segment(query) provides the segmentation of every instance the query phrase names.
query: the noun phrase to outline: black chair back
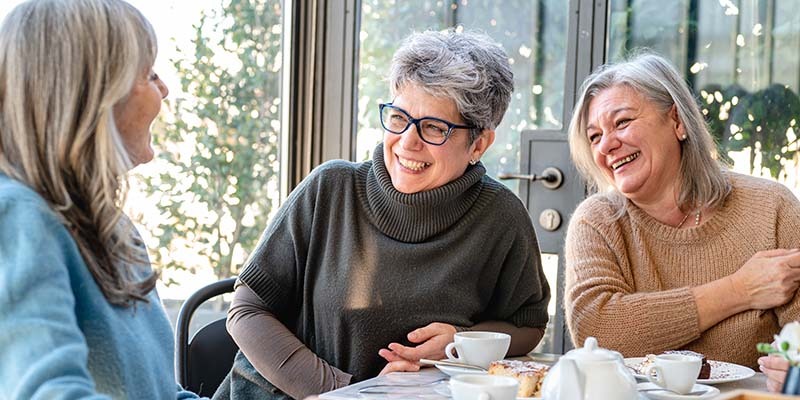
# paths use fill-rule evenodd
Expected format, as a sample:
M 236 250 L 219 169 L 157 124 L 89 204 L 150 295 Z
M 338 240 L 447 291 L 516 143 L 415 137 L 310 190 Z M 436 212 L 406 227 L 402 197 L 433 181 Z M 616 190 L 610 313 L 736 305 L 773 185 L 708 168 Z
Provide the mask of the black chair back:
M 231 369 L 238 347 L 228 333 L 225 326 L 226 318 L 221 318 L 204 326 L 189 340 L 189 333 L 190 322 L 195 311 L 204 302 L 212 298 L 225 293 L 232 292 L 236 277 L 216 282 L 202 288 L 187 299 L 181 307 L 178 317 L 176 331 L 176 376 L 182 387 L 203 396 L 211 396 Z

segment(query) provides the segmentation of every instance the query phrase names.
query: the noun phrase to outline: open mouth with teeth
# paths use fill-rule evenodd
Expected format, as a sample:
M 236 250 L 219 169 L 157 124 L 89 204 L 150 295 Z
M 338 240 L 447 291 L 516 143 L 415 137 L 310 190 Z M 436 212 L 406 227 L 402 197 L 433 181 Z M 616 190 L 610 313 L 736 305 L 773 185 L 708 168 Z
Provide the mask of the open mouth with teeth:
M 399 157 L 397 157 L 398 161 L 400 165 L 407 169 L 414 171 L 421 171 L 431 165 L 431 163 L 410 160 Z
M 613 163 L 611 166 L 613 170 L 616 170 L 622 166 L 636 159 L 640 154 L 640 152 L 636 152 Z

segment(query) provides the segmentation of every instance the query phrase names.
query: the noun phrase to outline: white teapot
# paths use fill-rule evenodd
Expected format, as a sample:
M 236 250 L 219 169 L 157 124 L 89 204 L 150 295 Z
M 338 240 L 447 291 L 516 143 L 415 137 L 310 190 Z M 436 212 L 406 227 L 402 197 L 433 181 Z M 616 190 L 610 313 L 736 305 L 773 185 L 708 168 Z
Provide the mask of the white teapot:
M 561 358 L 549 371 L 543 383 L 542 390 L 543 400 L 635 400 L 639 398 L 635 378 L 624 364 L 622 357 L 618 352 L 603 349 L 598 347 L 597 340 L 593 337 L 587 337 L 583 348 L 571 350 Z

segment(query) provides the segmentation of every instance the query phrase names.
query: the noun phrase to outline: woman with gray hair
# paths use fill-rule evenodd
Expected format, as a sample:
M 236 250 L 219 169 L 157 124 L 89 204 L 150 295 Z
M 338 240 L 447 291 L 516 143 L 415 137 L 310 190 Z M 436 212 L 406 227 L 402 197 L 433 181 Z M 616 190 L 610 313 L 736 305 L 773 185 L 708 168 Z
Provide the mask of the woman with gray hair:
M 120 208 L 125 191 L 124 178 L 128 170 L 153 158 L 149 128 L 169 90 L 152 70 L 158 46 L 151 24 L 133 7 L 122 0 L 32 0 L 15 7 L 0 25 L 0 350 L 0 397 L 12 399 L 88 398 L 99 399 L 167 399 L 197 397 L 179 389 L 174 377 L 172 329 L 155 289 L 156 275 L 152 270 L 142 240 Z
M 514 82 L 506 53 L 485 35 L 449 31 L 417 33 L 406 39 L 392 60 L 390 83 L 393 101 L 380 105 L 381 124 L 386 134 L 369 162 L 330 161 L 317 168 L 295 189 L 270 225 L 242 271 L 229 313 L 228 329 L 241 349 L 232 371 L 216 397 L 246 397 L 256 393 L 263 398 L 299 398 L 335 389 L 382 373 L 418 370 L 420 358 L 444 359 L 444 349 L 458 330 L 487 330 L 511 334 L 510 356 L 530 352 L 541 338 L 548 319 L 549 288 L 542 269 L 536 237 L 525 208 L 515 194 L 491 178 L 479 160 L 494 140 L 495 131 L 509 104 Z
M 575 164 L 596 192 L 578 207 L 571 220 L 566 241 L 566 273 L 565 306 L 573 342 L 579 347 L 588 336 L 595 336 L 602 345 L 628 356 L 640 356 L 684 348 L 705 354 L 709 358 L 755 367 L 758 357 L 756 343 L 770 340 L 784 323 L 800 318 L 800 304 L 796 296 L 800 274 L 800 203 L 788 189 L 779 183 L 730 172 L 718 162 L 714 144 L 697 104 L 684 80 L 670 63 L 657 55 L 645 54 L 617 64 L 603 66 L 585 80 L 569 128 L 569 144 Z

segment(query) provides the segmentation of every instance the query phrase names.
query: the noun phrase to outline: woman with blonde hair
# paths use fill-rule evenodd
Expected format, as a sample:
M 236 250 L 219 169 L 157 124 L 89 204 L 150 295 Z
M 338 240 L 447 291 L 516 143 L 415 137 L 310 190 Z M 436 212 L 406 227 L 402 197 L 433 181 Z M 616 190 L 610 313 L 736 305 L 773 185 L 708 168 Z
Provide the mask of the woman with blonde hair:
M 156 275 L 151 269 L 144 246 L 134 227 L 121 211 L 127 170 L 153 159 L 149 128 L 169 90 L 152 69 L 157 50 L 154 30 L 138 10 L 120 0 L 31 0 L 16 7 L 0 26 L 0 349 L 0 386 L 11 399 L 56 398 L 183 398 L 196 396 L 180 390 L 174 380 L 172 331 L 155 289 Z
M 783 184 L 731 172 L 717 161 L 714 143 L 694 97 L 682 77 L 668 61 L 657 55 L 643 54 L 624 62 L 602 67 L 584 81 L 569 128 L 569 143 L 574 162 L 597 193 L 586 199 L 576 210 L 570 222 L 565 248 L 566 268 L 565 306 L 569 328 L 575 345 L 579 347 L 588 336 L 595 336 L 603 346 L 619 351 L 626 356 L 639 356 L 684 348 L 705 354 L 708 358 L 756 367 L 758 356 L 756 343 L 769 341 L 784 323 L 800 318 L 800 305 L 796 294 L 800 280 L 800 203 Z

